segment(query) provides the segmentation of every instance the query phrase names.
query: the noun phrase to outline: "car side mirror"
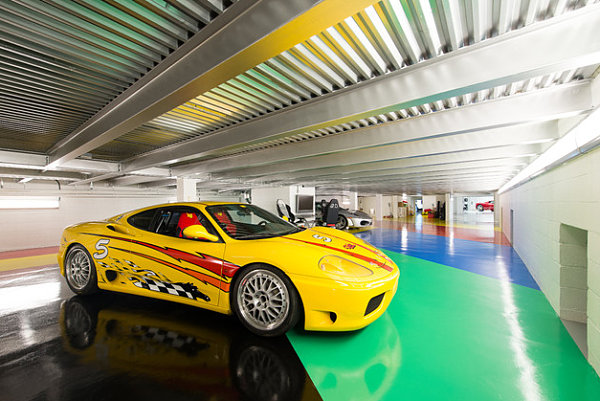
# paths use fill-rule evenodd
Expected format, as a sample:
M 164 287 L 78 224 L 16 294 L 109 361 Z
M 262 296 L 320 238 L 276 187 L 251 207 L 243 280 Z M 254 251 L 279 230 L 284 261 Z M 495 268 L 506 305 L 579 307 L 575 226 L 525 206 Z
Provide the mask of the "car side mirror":
M 200 240 L 204 240 L 212 242 L 220 241 L 218 237 L 214 235 L 209 233 L 204 226 L 200 225 L 192 225 L 187 227 L 183 231 L 183 236 L 186 238 Z

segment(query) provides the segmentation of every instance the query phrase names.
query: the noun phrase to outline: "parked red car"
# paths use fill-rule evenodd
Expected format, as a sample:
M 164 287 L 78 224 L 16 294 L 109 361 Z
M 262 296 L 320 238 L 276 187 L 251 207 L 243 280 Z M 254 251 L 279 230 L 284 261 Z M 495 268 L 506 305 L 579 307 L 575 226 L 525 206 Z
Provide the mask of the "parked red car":
M 486 202 L 476 204 L 476 208 L 478 211 L 491 210 L 493 213 L 494 209 L 494 200 Z

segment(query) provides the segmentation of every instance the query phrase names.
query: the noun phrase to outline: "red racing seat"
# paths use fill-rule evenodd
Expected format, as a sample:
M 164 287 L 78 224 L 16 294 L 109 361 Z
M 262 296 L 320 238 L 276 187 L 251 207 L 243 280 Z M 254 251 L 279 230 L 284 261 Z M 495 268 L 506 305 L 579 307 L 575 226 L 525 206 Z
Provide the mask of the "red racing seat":
M 214 215 L 219 224 L 225 231 L 231 235 L 235 235 L 237 230 L 236 231 L 236 226 L 232 223 L 230 218 L 225 210 L 218 210 Z

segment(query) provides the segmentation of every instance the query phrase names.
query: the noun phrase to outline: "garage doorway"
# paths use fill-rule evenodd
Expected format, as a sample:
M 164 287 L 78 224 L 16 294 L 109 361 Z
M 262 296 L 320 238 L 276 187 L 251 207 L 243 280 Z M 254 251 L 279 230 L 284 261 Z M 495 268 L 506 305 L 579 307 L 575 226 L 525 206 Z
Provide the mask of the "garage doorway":
M 514 249 L 515 244 L 514 243 L 514 211 L 512 208 L 510 211 L 510 242 Z
M 588 289 L 587 256 L 588 231 L 561 223 L 559 236 L 560 276 L 560 316 L 565 326 L 583 353 L 587 358 L 587 293 Z

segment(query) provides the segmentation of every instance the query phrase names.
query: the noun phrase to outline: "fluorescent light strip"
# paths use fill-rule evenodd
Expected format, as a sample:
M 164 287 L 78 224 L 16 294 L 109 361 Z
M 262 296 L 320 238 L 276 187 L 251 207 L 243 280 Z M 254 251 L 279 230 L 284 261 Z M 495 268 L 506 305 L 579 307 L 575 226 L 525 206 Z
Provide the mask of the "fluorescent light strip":
M 0 209 L 55 209 L 59 208 L 60 204 L 60 198 L 56 197 L 38 197 L 34 198 L 28 197 L 2 197 L 0 200 Z
M 502 193 L 511 188 L 542 173 L 547 170 L 576 156 L 592 149 L 600 143 L 600 108 L 597 108 L 566 134 L 557 141 L 541 155 L 503 186 L 499 189 L 498 193 Z

